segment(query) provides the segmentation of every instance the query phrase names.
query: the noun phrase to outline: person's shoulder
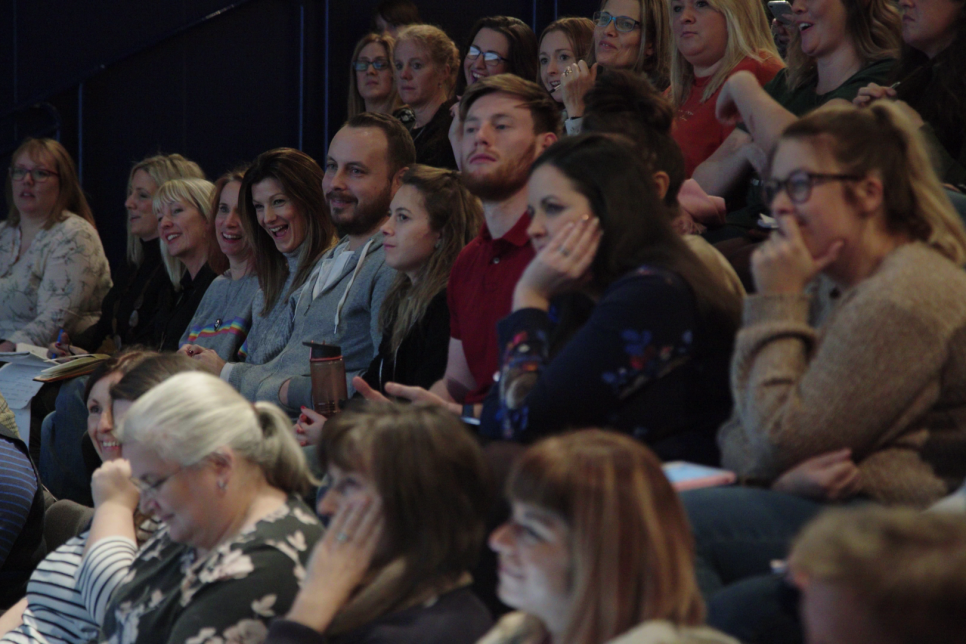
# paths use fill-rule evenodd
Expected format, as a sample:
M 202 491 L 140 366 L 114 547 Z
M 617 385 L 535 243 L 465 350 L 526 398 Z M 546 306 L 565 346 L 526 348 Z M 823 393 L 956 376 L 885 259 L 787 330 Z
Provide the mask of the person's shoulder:
M 678 626 L 668 621 L 662 620 L 650 620 L 639 625 L 628 632 L 608 642 L 607 644 L 740 644 L 737 640 L 709 627 L 703 626 L 692 627 L 686 626 Z
M 663 291 L 686 292 L 690 290 L 682 277 L 673 271 L 661 267 L 649 265 L 643 265 L 626 273 L 612 283 L 606 292 L 633 290 Z
M 766 51 L 762 51 L 756 56 L 747 56 L 736 64 L 731 73 L 733 74 L 739 71 L 748 71 L 754 74 L 762 85 L 767 83 L 774 79 L 778 72 L 784 69 L 785 65 L 781 59 L 770 52 Z
M 383 643 L 402 644 L 473 644 L 489 631 L 493 623 L 488 610 L 469 588 L 462 588 L 445 593 L 424 604 L 388 615 L 371 624 L 366 637 L 361 639 L 369 644 Z

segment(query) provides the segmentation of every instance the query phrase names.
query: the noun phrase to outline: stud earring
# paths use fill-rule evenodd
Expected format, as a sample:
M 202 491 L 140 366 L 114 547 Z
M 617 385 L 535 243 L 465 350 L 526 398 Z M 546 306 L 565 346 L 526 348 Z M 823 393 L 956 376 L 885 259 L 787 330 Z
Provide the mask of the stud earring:
M 440 247 L 441 249 L 442 242 L 441 238 L 440 238 L 435 242 L 434 247 L 437 251 Z
M 218 488 L 223 491 L 227 488 L 227 481 L 221 480 L 220 479 L 217 483 Z

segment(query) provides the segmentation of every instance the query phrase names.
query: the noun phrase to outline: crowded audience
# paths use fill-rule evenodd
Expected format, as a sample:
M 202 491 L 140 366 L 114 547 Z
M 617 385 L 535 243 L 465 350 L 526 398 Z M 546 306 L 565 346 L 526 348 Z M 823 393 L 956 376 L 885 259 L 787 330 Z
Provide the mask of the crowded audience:
M 208 181 L 201 166 L 179 154 L 153 154 L 134 164 L 127 175 L 127 253 L 113 276 L 74 163 L 57 140 L 26 138 L 13 153 L 7 175 L 7 218 L 0 225 L 0 354 L 26 348 L 66 362 L 95 351 L 91 365 L 33 396 L 31 429 L 0 400 L 0 642 L 25 643 L 642 644 L 935 644 L 961 640 L 966 519 L 966 228 L 954 205 L 966 183 L 964 0 L 797 0 L 768 7 L 758 0 L 606 0 L 584 16 L 467 16 L 468 32 L 452 35 L 411 0 L 385 0 L 376 6 L 370 34 L 354 33 L 344 104 L 348 116 L 317 156 L 285 146 L 270 149 Z

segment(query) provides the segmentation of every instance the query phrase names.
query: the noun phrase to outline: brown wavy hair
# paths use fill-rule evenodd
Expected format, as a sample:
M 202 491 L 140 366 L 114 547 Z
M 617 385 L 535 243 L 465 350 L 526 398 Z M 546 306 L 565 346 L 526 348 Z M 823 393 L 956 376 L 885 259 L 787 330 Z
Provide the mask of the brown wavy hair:
M 539 74 L 537 39 L 532 29 L 520 19 L 510 16 L 490 16 L 479 19 L 470 30 L 465 44 L 460 53 L 459 64 L 460 68 L 456 86 L 456 94 L 461 96 L 467 88 L 467 82 L 462 65 L 477 34 L 485 28 L 501 34 L 507 39 L 509 45 L 507 72 L 531 81 L 537 81 Z

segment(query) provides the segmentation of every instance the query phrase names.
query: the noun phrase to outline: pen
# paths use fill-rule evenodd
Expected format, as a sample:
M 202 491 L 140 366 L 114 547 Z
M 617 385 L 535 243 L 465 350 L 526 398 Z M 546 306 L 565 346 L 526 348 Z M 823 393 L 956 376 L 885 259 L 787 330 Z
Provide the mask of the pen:
M 60 345 L 62 341 L 62 338 L 64 333 L 64 329 L 62 328 L 61 328 L 58 333 L 57 340 L 56 344 Z

